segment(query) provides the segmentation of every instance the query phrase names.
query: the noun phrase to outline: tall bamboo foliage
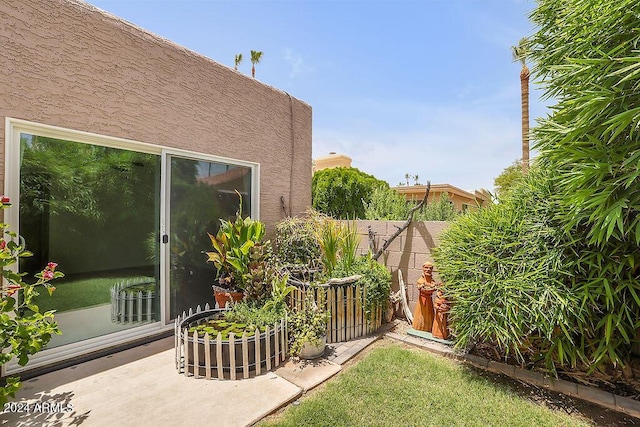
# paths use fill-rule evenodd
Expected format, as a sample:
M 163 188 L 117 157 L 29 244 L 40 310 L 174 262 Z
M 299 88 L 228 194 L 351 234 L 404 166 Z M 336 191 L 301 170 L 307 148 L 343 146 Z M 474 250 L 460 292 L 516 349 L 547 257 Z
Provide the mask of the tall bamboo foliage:
M 492 344 L 502 354 L 513 354 L 532 364 L 544 362 L 550 369 L 604 370 L 608 365 L 627 365 L 640 321 L 640 138 L 640 6 L 636 0 L 540 0 L 531 17 L 538 30 L 530 39 L 533 73 L 545 89 L 546 97 L 557 101 L 549 117 L 540 121 L 534 132 L 539 160 L 498 205 L 458 218 L 442 238 L 436 261 L 453 303 L 452 314 L 453 328 L 460 347 L 480 342 Z
M 552 370 L 556 364 L 574 364 L 584 359 L 575 349 L 575 325 L 582 323 L 583 314 L 578 296 L 567 284 L 570 273 L 563 263 L 563 255 L 568 239 L 554 218 L 557 205 L 551 196 L 556 192 L 547 172 L 533 167 L 498 204 L 459 217 L 442 236 L 440 246 L 434 255 L 440 274 L 445 281 L 447 295 L 453 302 L 451 319 L 457 347 L 469 347 L 481 342 L 492 345 L 503 355 L 513 355 L 522 362 L 545 365 Z
M 560 214 L 564 227 L 574 238 L 570 260 L 575 263 L 574 286 L 581 296 L 583 306 L 591 312 L 586 330 L 584 346 L 594 364 L 607 361 L 623 363 L 628 356 L 631 342 L 640 323 L 640 195 L 640 76 L 640 3 L 635 0 L 620 0 L 615 2 L 604 0 L 541 0 L 531 17 L 539 29 L 533 38 L 532 57 L 536 64 L 534 71 L 542 80 L 546 95 L 558 100 L 552 115 L 541 123 L 535 133 L 544 167 L 558 172 L 556 180 L 559 192 Z

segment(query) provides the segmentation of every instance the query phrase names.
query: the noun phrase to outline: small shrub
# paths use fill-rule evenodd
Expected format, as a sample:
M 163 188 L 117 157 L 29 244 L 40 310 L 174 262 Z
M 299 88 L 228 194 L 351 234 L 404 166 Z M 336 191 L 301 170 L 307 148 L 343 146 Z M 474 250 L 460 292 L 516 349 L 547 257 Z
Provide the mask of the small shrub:
M 313 296 L 315 294 L 310 287 L 306 292 L 303 306 L 299 309 L 294 310 L 288 318 L 288 326 L 291 339 L 290 352 L 292 356 L 297 356 L 303 348 L 306 343 L 313 346 L 317 346 L 321 344 L 322 338 L 326 336 L 327 330 L 327 323 L 331 316 L 330 312 L 322 309 L 318 307 Z
M 413 200 L 408 202 L 405 197 L 392 188 L 379 187 L 373 190 L 370 203 L 365 203 L 365 219 L 370 220 L 388 220 L 399 221 L 406 220 L 410 210 L 419 201 Z M 420 221 L 450 221 L 456 218 L 457 214 L 453 205 L 450 201 L 448 193 L 441 193 L 440 198 L 436 201 L 429 202 L 420 210 L 414 213 L 413 220 Z
M 365 204 L 365 219 L 370 220 L 402 220 L 407 218 L 410 208 L 404 196 L 400 194 L 394 189 L 380 186 L 374 189 L 371 196 L 371 201 Z
M 304 217 L 298 217 L 288 218 L 279 222 L 276 226 L 275 249 L 275 254 L 280 263 L 291 265 L 318 265 L 321 254 L 321 249 L 315 233 L 316 228 L 321 220 L 321 216 L 313 211 L 309 211 Z
M 360 283 L 366 289 L 366 299 L 364 302 L 365 310 L 368 316 L 379 307 L 385 308 L 389 298 L 391 287 L 391 275 L 385 266 L 372 259 L 370 255 L 367 255 L 356 258 L 352 266 L 347 266 L 341 259 L 333 273 L 333 277 L 345 277 L 353 275 L 362 275 Z

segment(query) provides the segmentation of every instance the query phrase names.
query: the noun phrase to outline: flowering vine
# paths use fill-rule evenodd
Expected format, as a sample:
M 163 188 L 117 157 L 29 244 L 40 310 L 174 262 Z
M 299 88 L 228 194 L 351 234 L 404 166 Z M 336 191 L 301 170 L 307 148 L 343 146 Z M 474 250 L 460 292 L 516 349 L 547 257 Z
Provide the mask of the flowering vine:
M 3 280 L 0 284 L 0 367 L 16 357 L 21 366 L 26 365 L 30 356 L 38 352 L 50 341 L 52 334 L 60 334 L 57 324 L 53 321 L 53 310 L 41 313 L 38 306 L 34 303 L 34 298 L 39 295 L 38 288 L 44 287 L 51 295 L 56 288 L 49 283 L 53 279 L 64 277 L 63 273 L 56 270 L 57 264 L 50 261 L 43 270 L 35 275 L 37 281 L 31 285 L 23 280 L 26 273 L 17 273 L 11 268 L 18 263 L 19 258 L 33 256 L 19 241 L 17 234 L 8 230 L 8 225 L 0 222 L 0 276 Z M 10 397 L 15 397 L 15 393 L 20 387 L 19 377 L 9 377 L 0 388 L 0 404 L 4 405 Z M 10 199 L 5 196 L 0 196 L 0 209 L 6 209 L 11 206 Z

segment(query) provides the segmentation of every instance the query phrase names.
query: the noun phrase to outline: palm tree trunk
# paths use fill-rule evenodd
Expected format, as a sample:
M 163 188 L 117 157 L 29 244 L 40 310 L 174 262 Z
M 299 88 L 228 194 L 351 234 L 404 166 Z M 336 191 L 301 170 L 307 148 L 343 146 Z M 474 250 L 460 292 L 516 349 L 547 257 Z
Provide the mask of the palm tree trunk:
M 521 84 L 521 97 L 522 119 L 522 167 L 523 175 L 527 173 L 529 166 L 529 88 L 529 83 L 530 71 L 524 64 L 520 74 Z
M 252 65 L 252 77 L 255 78 L 255 65 Z

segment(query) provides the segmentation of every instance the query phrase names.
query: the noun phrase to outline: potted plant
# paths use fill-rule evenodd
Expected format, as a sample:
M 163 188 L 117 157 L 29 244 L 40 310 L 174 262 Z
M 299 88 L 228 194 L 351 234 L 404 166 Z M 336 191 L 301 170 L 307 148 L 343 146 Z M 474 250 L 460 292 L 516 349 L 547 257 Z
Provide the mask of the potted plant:
M 265 232 L 264 224 L 249 217 L 242 218 L 242 203 L 234 221 L 229 221 L 222 219 L 220 228 L 215 236 L 208 233 L 214 251 L 206 252 L 208 257 L 207 262 L 212 262 L 217 270 L 217 283 L 213 285 L 216 301 L 220 307 L 224 307 L 228 301 L 240 301 L 244 297 L 249 286 L 266 282 L 261 279 L 257 281 L 256 276 L 260 270 L 264 268 L 264 264 L 270 255 L 270 242 L 262 242 Z
M 327 324 L 330 318 L 330 312 L 324 310 L 317 305 L 315 301 L 313 288 L 308 288 L 305 297 L 305 301 L 302 307 L 291 314 L 288 322 L 288 326 L 291 339 L 290 354 L 305 359 L 313 359 L 323 356 L 326 345 Z

